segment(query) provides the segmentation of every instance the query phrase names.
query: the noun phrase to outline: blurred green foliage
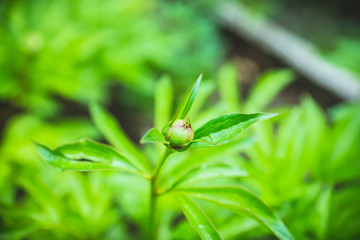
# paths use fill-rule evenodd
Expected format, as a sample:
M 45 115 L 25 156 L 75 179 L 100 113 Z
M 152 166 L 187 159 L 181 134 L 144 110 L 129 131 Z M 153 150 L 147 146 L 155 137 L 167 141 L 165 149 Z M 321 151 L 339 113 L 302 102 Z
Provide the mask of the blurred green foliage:
M 360 76 L 360 54 L 359 56 L 360 48 L 360 39 L 356 37 L 352 36 L 344 36 L 337 39 L 334 48 L 323 52 L 324 57 L 329 61 L 340 66 L 342 66 L 351 70 L 356 73 Z
M 117 93 L 120 99 L 139 106 L 146 105 L 138 97 L 155 98 L 155 125 L 160 128 L 173 112 L 172 108 L 173 96 L 169 90 L 182 91 L 188 82 L 203 68 L 209 76 L 217 76 L 218 84 L 212 81 L 204 81 L 190 116 L 194 123 L 201 125 L 205 120 L 230 111 L 277 111 L 281 114 L 273 120 L 252 130 L 245 136 L 214 151 L 194 151 L 195 157 L 184 155 L 171 161 L 181 161 L 189 170 L 207 164 L 228 164 L 248 172 L 251 177 L 224 181 L 198 181 L 198 186 L 243 186 L 255 192 L 274 208 L 297 239 L 360 239 L 359 177 L 360 139 L 360 107 L 358 103 L 340 105 L 323 111 L 310 96 L 304 96 L 299 106 L 274 106 L 270 103 L 291 80 L 293 76 L 289 70 L 273 70 L 263 75 L 246 96 L 241 96 L 237 70 L 232 64 L 226 64 L 217 72 L 217 67 L 222 58 L 222 46 L 216 28 L 208 17 L 202 3 L 146 0 L 102 1 L 90 0 L 84 1 L 6 0 L 0 2 L 0 102 L 22 111 L 7 119 L 0 140 L 0 239 L 144 239 L 147 226 L 143 219 L 146 214 L 146 182 L 139 177 L 125 174 L 60 172 L 44 164 L 36 153 L 32 141 L 45 142 L 52 147 L 84 137 L 103 140 L 98 131 L 87 118 L 62 116 L 60 111 L 75 103 L 86 104 L 94 100 L 108 102 L 112 86 L 120 86 Z M 244 219 L 227 211 L 220 211 L 216 206 L 200 201 L 200 205 L 214 221 L 222 236 L 228 239 L 272 238 L 270 232 L 252 220 Z M 181 215 L 173 200 L 165 196 L 159 200 L 164 212 L 160 217 L 159 239 L 197 239 L 197 234 Z M 337 51 L 325 54 L 330 60 L 358 72 L 357 40 L 347 38 L 339 41 Z M 180 172 L 171 162 L 165 167 L 173 173 L 164 177 L 164 187 L 171 186 Z M 146 147 L 141 150 L 155 160 L 162 147 Z M 167 81 L 157 82 L 165 71 Z M 218 98 L 208 97 L 215 92 Z M 261 5 L 275 12 L 273 7 Z
M 360 233 L 360 224 L 355 221 L 351 226 L 347 226 L 359 211 L 359 206 L 355 203 L 360 193 L 356 183 L 360 177 L 359 165 L 360 153 L 359 149 L 360 133 L 360 116 L 359 105 L 339 106 L 326 115 L 316 103 L 309 97 L 304 97 L 300 106 L 290 109 L 276 121 L 257 128 L 258 142 L 246 152 L 250 162 L 247 166 L 248 171 L 255 177 L 249 184 L 254 188 L 273 206 L 281 210 L 282 215 L 297 239 L 356 239 Z M 344 202 L 343 194 L 347 194 L 349 203 Z M 351 197 L 347 192 L 357 193 Z M 276 133 L 271 131 L 276 127 Z
M 205 164 L 216 168 L 220 163 L 249 172 L 249 177 L 224 180 L 198 179 L 194 186 L 241 186 L 254 191 L 276 210 L 298 239 L 344 239 L 356 239 L 359 235 L 360 227 L 356 221 L 359 212 L 358 199 L 360 190 L 356 183 L 360 179 L 359 172 L 360 113 L 358 104 L 344 104 L 325 112 L 309 97 L 305 96 L 298 107 L 276 106 L 271 109 L 281 112 L 280 116 L 265 124 L 258 126 L 239 139 L 215 149 L 197 150 L 189 154 L 174 155 L 164 167 L 169 174 L 160 176 L 164 191 L 182 177 L 181 173 L 193 170 Z M 5 239 L 20 239 L 26 236 L 29 239 L 49 238 L 54 239 L 143 239 L 146 235 L 146 222 L 143 217 L 147 215 L 146 194 L 148 185 L 141 177 L 124 174 L 119 174 L 59 172 L 43 164 L 35 154 L 30 142 L 22 144 L 18 136 L 27 133 L 33 140 L 51 142 L 53 146 L 82 137 L 99 138 L 97 132 L 79 120 L 83 130 L 78 132 L 79 126 L 73 122 L 41 123 L 50 127 L 42 129 L 37 121 L 25 116 L 11 122 L 1 148 L 2 157 L 1 166 L 1 203 L 0 214 L 3 225 L 1 237 Z M 194 107 L 200 109 L 199 113 L 191 111 L 193 122 L 200 125 L 204 118 L 217 115 L 230 110 L 256 109 L 260 111 L 267 108 L 278 92 L 291 82 L 293 75 L 289 70 L 273 70 L 262 76 L 245 99 L 239 96 L 238 91 L 229 91 L 228 95 L 222 94 L 224 86 L 230 89 L 239 89 L 236 70 L 229 64 L 220 69 L 217 86 L 212 80 L 203 82 L 205 91 L 199 91 L 198 102 Z M 226 239 L 251 239 L 257 236 L 272 236 L 268 231 L 253 220 L 245 219 L 207 203 L 201 201 L 200 204 Z M 196 234 L 184 218 L 179 218 L 179 210 L 171 197 L 165 195 L 159 199 L 159 205 L 163 213 L 160 217 L 159 239 L 197 239 Z M 147 146 L 142 150 L 154 159 L 159 155 L 158 147 Z M 157 111 L 156 119 L 164 119 L 169 111 Z M 169 80 L 164 79 L 157 88 L 169 88 Z M 209 94 L 215 91 L 219 92 L 220 99 L 209 99 Z M 273 88 L 263 87 L 271 83 L 276 84 Z M 171 94 L 163 97 L 168 101 L 172 98 Z M 155 108 L 164 108 L 160 102 Z
M 152 97 L 155 80 L 164 72 L 171 74 L 175 79 L 181 79 L 185 84 L 194 73 L 195 69 L 205 69 L 209 72 L 213 71 L 220 60 L 220 46 L 217 31 L 209 19 L 204 17 L 206 10 L 195 3 L 185 5 L 179 2 L 172 2 L 149 0 L 100 1 L 96 0 L 70 1 L 52 0 L 53 1 L 2 1 L 0 7 L 2 22 L 0 26 L 0 78 L 1 84 L 0 99 L 10 101 L 15 104 L 43 114 L 53 112 L 57 104 L 55 96 L 83 103 L 94 101 L 107 101 L 110 83 L 117 84 L 130 89 L 141 95 Z
M 331 108 L 328 112 L 324 112 L 310 96 L 304 96 L 299 106 L 294 107 L 286 106 L 278 106 L 269 111 L 281 113 L 279 117 L 254 127 L 256 140 L 245 149 L 238 148 L 229 157 L 224 151 L 219 153 L 220 162 L 233 162 L 249 173 L 250 177 L 241 183 L 258 193 L 265 201 L 276 209 L 297 239 L 357 239 L 360 235 L 360 226 L 358 221 L 359 213 L 358 196 L 360 196 L 358 182 L 360 178 L 359 164 L 360 156 L 360 107 L 358 103 L 344 104 Z M 247 98 L 236 108 L 240 110 L 247 109 L 255 109 L 259 112 L 266 107 L 282 88 L 291 81 L 291 72 L 282 70 L 266 73 L 260 78 Z M 255 223 L 245 220 L 243 226 L 230 218 L 221 224 L 225 227 L 223 236 L 236 239 L 246 236 L 263 235 Z M 226 66 L 220 70 L 220 86 L 226 81 L 228 89 L 238 89 L 235 83 L 235 70 L 230 66 Z M 220 110 L 234 108 L 239 102 L 235 91 L 226 91 L 216 108 Z M 206 186 L 212 184 L 207 180 Z M 211 110 L 207 114 L 214 114 Z M 219 185 L 218 180 L 213 183 Z M 234 96 L 228 96 L 232 92 Z

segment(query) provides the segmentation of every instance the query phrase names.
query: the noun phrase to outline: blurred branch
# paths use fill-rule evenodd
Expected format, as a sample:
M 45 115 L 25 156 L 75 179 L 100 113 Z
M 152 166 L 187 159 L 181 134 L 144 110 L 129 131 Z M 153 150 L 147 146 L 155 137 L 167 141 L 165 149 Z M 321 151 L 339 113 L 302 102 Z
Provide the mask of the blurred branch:
M 359 99 L 360 95 L 360 80 L 356 75 L 345 69 L 333 65 L 326 61 L 317 54 L 316 50 L 313 46 L 289 32 L 273 23 L 267 20 L 258 19 L 254 17 L 246 11 L 246 7 L 236 4 L 222 2 L 218 9 L 219 20 L 221 24 L 243 38 L 256 44 L 263 49 L 271 53 L 285 62 L 302 74 L 319 85 L 329 90 L 338 96 L 346 100 Z

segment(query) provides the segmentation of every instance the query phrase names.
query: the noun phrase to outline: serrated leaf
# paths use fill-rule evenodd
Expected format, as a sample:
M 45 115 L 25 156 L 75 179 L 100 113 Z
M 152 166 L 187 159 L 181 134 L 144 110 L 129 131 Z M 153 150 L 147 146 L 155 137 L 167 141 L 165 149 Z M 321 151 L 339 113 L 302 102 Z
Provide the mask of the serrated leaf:
M 201 81 L 203 75 L 203 71 L 198 78 L 191 91 L 189 97 L 188 95 L 187 101 L 183 110 L 181 114 L 181 119 L 185 119 L 185 118 L 189 112 L 192 106 L 198 91 Z
M 150 174 L 151 170 L 150 162 L 148 160 L 139 150 L 126 135 L 115 118 L 98 104 L 92 104 L 90 107 L 91 116 L 94 122 L 97 127 L 108 141 L 116 148 L 132 163 L 139 169 L 143 172 Z
M 66 144 L 52 150 L 45 146 L 40 144 L 36 144 L 38 151 L 43 159 L 49 164 L 62 170 L 90 171 L 109 170 L 130 172 L 135 173 L 139 173 L 135 166 L 119 153 L 110 147 L 87 139 L 84 139 L 77 142 L 69 144 Z
M 160 131 L 155 128 L 152 128 L 146 133 L 144 135 L 141 139 L 140 142 L 141 144 L 148 143 L 165 143 L 166 141 L 166 140 L 162 134 L 161 135 Z
M 230 141 L 240 133 L 256 122 L 268 119 L 273 117 L 278 114 L 260 113 L 248 114 L 234 113 L 230 113 L 215 118 L 209 121 L 196 130 L 194 134 L 194 138 L 195 142 L 192 143 L 191 148 L 197 148 L 214 146 L 226 143 Z
M 217 178 L 232 178 L 247 177 L 248 175 L 249 174 L 245 171 L 240 169 L 235 168 L 232 166 L 224 164 L 219 164 L 207 165 L 205 164 L 201 166 L 190 171 L 174 183 L 173 188 L 179 187 L 191 184 L 200 181 L 212 179 Z
M 181 194 L 177 194 L 176 197 L 186 217 L 191 225 L 198 233 L 202 240 L 215 240 L 222 239 L 213 224 L 203 211 L 202 211 L 196 203 L 187 197 Z
M 209 188 L 189 188 L 176 190 L 179 192 L 195 197 L 206 200 L 236 213 L 247 216 L 253 218 L 270 229 L 279 239 L 286 240 L 292 240 L 294 239 L 282 221 L 275 215 L 273 211 L 269 208 L 257 197 L 247 190 L 239 187 L 213 187 Z

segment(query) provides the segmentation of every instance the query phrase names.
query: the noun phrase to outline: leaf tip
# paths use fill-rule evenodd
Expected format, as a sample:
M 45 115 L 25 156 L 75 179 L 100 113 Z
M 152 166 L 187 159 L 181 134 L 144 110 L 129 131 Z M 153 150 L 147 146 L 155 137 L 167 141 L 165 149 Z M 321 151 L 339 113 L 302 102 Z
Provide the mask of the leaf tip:
M 261 120 L 267 120 L 277 116 L 278 115 L 280 114 L 278 113 L 263 113 L 261 117 Z
M 199 83 L 201 81 L 204 73 L 204 71 L 203 69 L 199 76 L 197 80 Z
M 144 139 L 144 135 L 140 140 L 140 144 L 145 144 L 146 143 Z
M 269 118 L 272 118 L 277 116 L 281 113 L 270 113 Z
M 100 104 L 96 101 L 92 101 L 89 105 L 89 110 L 91 117 L 93 120 L 97 118 L 98 115 L 103 115 L 105 111 L 101 104 Z
M 45 146 L 41 144 L 34 141 L 31 142 L 34 144 L 38 151 L 40 151 L 40 149 L 47 148 Z
M 99 104 L 95 101 L 91 101 L 88 106 L 90 110 L 92 110 L 98 107 Z
M 47 158 L 45 157 L 49 154 L 50 150 L 49 148 L 44 145 L 41 144 L 34 141 L 33 142 L 33 143 L 36 147 L 38 153 L 42 159 L 46 162 L 48 162 Z

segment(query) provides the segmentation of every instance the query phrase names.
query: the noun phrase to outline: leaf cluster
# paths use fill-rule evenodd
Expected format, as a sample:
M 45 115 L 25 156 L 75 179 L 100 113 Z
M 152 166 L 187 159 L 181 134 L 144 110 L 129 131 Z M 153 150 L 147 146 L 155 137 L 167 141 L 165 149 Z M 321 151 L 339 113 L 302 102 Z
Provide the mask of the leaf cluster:
M 188 172 L 184 171 L 179 172 L 184 176 L 165 191 L 159 191 L 162 187 L 162 183 L 157 178 L 163 164 L 172 151 L 167 150 L 152 172 L 149 172 L 150 161 L 130 142 L 123 139 L 114 138 L 114 134 L 124 138 L 121 129 L 115 123 L 113 117 L 98 105 L 94 104 L 91 108 L 92 116 L 99 129 L 103 132 L 105 136 L 109 136 L 110 141 L 115 141 L 124 152 L 127 157 L 107 146 L 85 139 L 75 143 L 62 145 L 52 150 L 42 145 L 37 145 L 38 150 L 43 159 L 50 164 L 62 170 L 92 171 L 101 170 L 113 170 L 134 173 L 150 180 L 150 202 L 156 200 L 157 195 L 166 194 L 171 194 L 175 195 L 187 218 L 203 239 L 221 238 L 211 221 L 188 197 L 192 196 L 212 202 L 231 211 L 250 217 L 262 223 L 281 239 L 292 239 L 291 235 L 278 217 L 257 197 L 241 187 L 233 188 L 191 188 L 182 186 L 182 184 L 197 180 L 202 176 L 206 178 L 223 177 L 241 177 L 245 173 L 231 169 L 234 174 L 224 174 L 216 167 L 212 173 L 206 168 Z M 235 113 L 220 116 L 209 121 L 195 131 L 194 148 L 200 148 L 224 144 L 231 140 L 244 130 L 255 122 L 273 117 L 273 114 L 247 114 Z M 180 115 L 183 119 L 187 116 L 193 104 L 200 85 L 202 73 L 190 93 Z M 160 132 L 152 129 L 143 137 L 142 142 L 155 142 L 161 136 Z M 152 220 L 153 208 L 150 212 L 150 222 Z M 198 144 L 205 141 L 205 144 Z
M 195 149 L 171 155 L 159 173 L 157 184 L 158 193 L 157 232 L 158 239 L 198 239 L 197 234 L 184 218 L 179 217 L 179 204 L 193 226 L 200 227 L 199 232 L 206 237 L 208 231 L 215 239 L 217 235 L 225 239 L 253 239 L 273 235 L 257 219 L 256 215 L 250 215 L 232 201 L 235 197 L 219 201 L 218 193 L 226 197 L 229 191 L 234 192 L 237 200 L 244 195 L 241 206 L 246 206 L 246 198 L 256 202 L 253 192 L 267 203 L 286 224 L 295 239 L 304 239 L 310 237 L 317 239 L 358 239 L 360 227 L 356 220 L 359 210 L 358 165 L 360 136 L 358 127 L 359 113 L 357 104 L 344 104 L 325 112 L 309 97 L 305 97 L 297 107 L 280 106 L 271 111 L 282 113 L 275 118 L 254 126 L 226 144 Z M 161 144 L 145 145 L 140 149 L 129 140 L 119 124 L 107 111 L 96 105 L 92 105 L 91 112 L 94 123 L 113 147 L 109 147 L 114 156 L 120 154 L 137 170 L 130 173 L 122 170 L 89 173 L 83 174 L 76 171 L 58 171 L 50 165 L 45 166 L 40 162 L 29 138 L 57 148 L 47 147 L 51 152 L 70 142 L 71 149 L 82 144 L 78 139 L 85 137 L 101 140 L 100 136 L 86 119 L 69 120 L 63 119 L 51 124 L 29 115 L 19 116 L 10 121 L 2 139 L 0 169 L 0 220 L 3 225 L 0 229 L 1 237 L 5 239 L 82 239 L 96 238 L 117 239 L 146 239 L 148 231 L 148 185 L 152 167 L 165 147 Z M 282 88 L 291 82 L 292 73 L 286 70 L 270 71 L 259 79 L 245 99 L 241 96 L 235 69 L 232 65 L 225 65 L 219 73 L 217 85 L 212 81 L 203 81 L 189 114 L 195 129 L 199 128 L 211 119 L 229 112 L 263 111 Z M 158 130 L 172 118 L 173 86 L 168 77 L 163 77 L 156 86 L 155 99 L 155 126 Z M 107 168 L 119 160 L 115 157 L 110 161 L 101 160 L 102 155 L 95 152 L 80 155 L 72 150 L 64 148 L 67 159 L 61 158 L 69 164 L 105 164 Z M 211 99 L 211 94 L 219 94 L 220 101 L 216 102 Z M 258 211 L 266 216 L 266 211 L 260 203 Z M 100 159 L 88 161 L 84 157 L 95 157 Z M 89 140 L 82 141 L 91 145 Z

